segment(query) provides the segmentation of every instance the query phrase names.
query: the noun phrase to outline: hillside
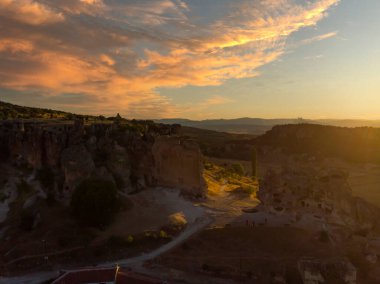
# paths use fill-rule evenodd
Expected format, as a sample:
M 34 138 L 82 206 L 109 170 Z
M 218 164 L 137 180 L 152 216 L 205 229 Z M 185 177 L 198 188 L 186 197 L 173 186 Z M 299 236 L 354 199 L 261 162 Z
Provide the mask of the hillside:
M 297 125 L 276 126 L 264 135 L 257 138 L 256 143 L 260 146 L 270 146 L 283 149 L 287 153 L 306 153 L 318 157 L 337 157 L 352 162 L 380 163 L 380 128 L 361 127 L 359 128 L 349 128 L 308 124 L 307 124 Z
M 251 148 L 253 141 L 257 136 L 250 134 L 237 134 L 224 132 L 220 132 L 216 131 L 184 126 L 182 129 L 182 133 L 184 136 L 196 141 L 199 145 L 203 154 L 207 156 L 223 158 L 236 159 L 242 160 L 246 158 L 247 153 Z
M 36 108 L 20 106 L 0 101 L 0 119 L 4 120 L 5 119 L 22 119 L 39 118 L 43 119 L 50 118 L 72 118 L 73 114 L 61 111 L 47 109 L 41 108 Z

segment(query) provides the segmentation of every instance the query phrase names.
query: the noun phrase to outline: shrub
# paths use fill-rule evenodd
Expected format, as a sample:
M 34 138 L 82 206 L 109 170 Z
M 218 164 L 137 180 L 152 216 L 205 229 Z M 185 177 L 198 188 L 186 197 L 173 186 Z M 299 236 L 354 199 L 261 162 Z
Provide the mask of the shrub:
M 55 183 L 54 175 L 53 171 L 49 168 L 48 167 L 44 167 L 40 169 L 39 169 L 36 175 L 36 177 L 42 186 L 50 191 L 54 189 L 54 181 Z
M 213 164 L 209 162 L 205 162 L 204 164 L 204 168 L 207 170 L 212 170 L 213 168 Z
M 253 194 L 255 192 L 255 188 L 254 187 L 249 185 L 250 186 L 244 186 L 243 188 L 245 193 L 249 194 Z
M 240 176 L 243 176 L 244 174 L 244 167 L 240 164 L 232 164 L 231 166 L 231 170 L 236 174 Z
M 0 203 L 2 203 L 7 199 L 10 197 L 2 192 L 0 192 Z
M 23 179 L 17 184 L 17 189 L 19 194 L 25 194 L 29 193 L 33 190 L 31 186 Z
M 134 240 L 133 236 L 132 235 L 128 235 L 127 240 L 128 243 L 132 243 Z
M 101 227 L 109 224 L 119 209 L 119 205 L 116 186 L 110 181 L 99 179 L 87 179 L 80 184 L 75 190 L 72 196 L 71 203 L 71 208 L 74 215 L 82 224 L 93 226 L 99 226 Z
M 160 230 L 159 234 L 160 238 L 168 238 L 169 237 L 167 233 L 163 230 Z
M 21 181 L 17 184 L 17 188 L 18 194 L 17 201 L 24 201 L 33 191 L 34 190 L 32 186 L 29 184 L 23 179 L 21 179 Z
M 328 243 L 330 239 L 329 236 L 328 232 L 327 232 L 323 230 L 322 232 L 321 230 L 319 237 L 319 241 L 324 243 Z

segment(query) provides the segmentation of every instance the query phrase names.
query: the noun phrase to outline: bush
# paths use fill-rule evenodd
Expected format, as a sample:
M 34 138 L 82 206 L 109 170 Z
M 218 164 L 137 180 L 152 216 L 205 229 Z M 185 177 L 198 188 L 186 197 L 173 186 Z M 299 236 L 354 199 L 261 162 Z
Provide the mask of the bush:
M 31 194 L 34 190 L 32 186 L 29 184 L 23 179 L 21 179 L 21 181 L 16 185 L 18 194 L 16 201 L 21 203 L 25 201 L 27 197 L 31 195 Z
M 54 189 L 54 186 L 55 180 L 53 171 L 49 168 L 48 167 L 44 167 L 40 169 L 39 169 L 36 175 L 36 177 L 42 186 L 50 191 Z
M 99 226 L 101 227 L 109 224 L 119 209 L 119 204 L 115 185 L 110 181 L 98 179 L 87 179 L 80 184 L 75 190 L 72 196 L 71 203 L 71 208 L 74 215 L 82 224 L 93 226 Z
M 7 199 L 10 197 L 2 192 L 0 192 L 0 203 L 2 203 Z
M 231 167 L 231 171 L 236 174 L 240 176 L 243 176 L 244 174 L 244 167 L 240 164 L 232 164 Z
M 204 164 L 204 168 L 207 170 L 212 170 L 213 168 L 213 164 L 209 162 L 205 162 Z
M 26 195 L 33 191 L 33 190 L 32 186 L 27 183 L 24 179 L 21 179 L 20 183 L 17 184 L 17 188 L 19 196 L 20 195 Z
M 134 240 L 133 236 L 132 235 L 128 235 L 127 240 L 128 243 L 132 243 Z
M 160 238 L 169 238 L 168 234 L 163 230 L 160 230 L 159 234 Z
M 319 241 L 324 243 L 328 243 L 330 239 L 328 232 L 327 232 L 323 230 L 322 232 L 321 230 L 319 237 Z

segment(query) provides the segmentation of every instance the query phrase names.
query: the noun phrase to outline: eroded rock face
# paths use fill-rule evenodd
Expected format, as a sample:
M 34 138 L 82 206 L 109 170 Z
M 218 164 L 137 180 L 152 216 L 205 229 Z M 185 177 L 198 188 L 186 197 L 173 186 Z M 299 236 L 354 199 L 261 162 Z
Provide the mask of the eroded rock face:
M 277 214 L 292 214 L 295 222 L 306 215 L 326 223 L 347 226 L 354 229 L 363 228 L 370 228 L 375 227 L 380 213 L 378 208 L 369 204 L 365 201 L 359 198 L 352 196 L 352 192 L 348 182 L 348 173 L 341 170 L 331 169 L 320 169 L 305 167 L 305 168 L 293 170 L 283 170 L 279 173 L 269 169 L 261 185 L 257 196 L 261 202 L 261 207 L 265 210 Z
M 203 195 L 205 185 L 202 175 L 202 156 L 197 143 L 179 138 L 180 126 L 176 125 L 171 126 L 156 124 L 149 122 L 135 122 L 123 125 L 106 123 L 84 125 L 82 121 L 69 122 L 65 121 L 50 123 L 46 121 L 7 121 L 0 124 L 0 144 L 2 148 L 1 161 L 18 166 L 28 167 L 32 170 L 38 170 L 42 168 L 49 168 L 54 175 L 56 196 L 68 199 L 77 185 L 86 178 L 93 177 L 101 177 L 113 181 L 121 191 L 130 192 L 153 186 L 170 187 L 178 188 L 186 193 L 197 195 Z
M 170 187 L 177 187 L 190 194 L 203 195 L 205 186 L 205 183 L 203 179 L 202 170 L 203 165 L 202 160 L 202 156 L 198 144 L 192 141 L 187 141 L 177 137 L 158 137 L 153 145 L 152 152 L 155 160 L 154 175 L 159 185 Z
M 64 190 L 67 191 L 72 192 L 77 185 L 83 180 L 89 177 L 94 170 L 95 169 L 95 165 L 91 156 L 84 145 L 75 145 L 70 147 L 63 150 L 61 157 L 61 165 L 64 176 Z

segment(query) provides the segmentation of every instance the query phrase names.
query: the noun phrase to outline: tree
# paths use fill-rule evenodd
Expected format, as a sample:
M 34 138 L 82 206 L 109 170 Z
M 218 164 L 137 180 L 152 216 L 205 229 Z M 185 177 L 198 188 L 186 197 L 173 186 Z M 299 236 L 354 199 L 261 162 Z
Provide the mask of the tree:
M 253 178 L 257 178 L 257 151 L 255 147 L 252 148 L 251 157 L 251 162 L 252 172 L 252 176 Z
M 113 182 L 96 178 L 92 179 L 88 179 L 82 182 L 75 190 L 72 196 L 71 203 L 70 205 L 74 216 L 83 224 L 93 226 L 99 226 L 101 227 L 109 224 L 119 209 L 119 202 L 117 194 L 117 190 Z

